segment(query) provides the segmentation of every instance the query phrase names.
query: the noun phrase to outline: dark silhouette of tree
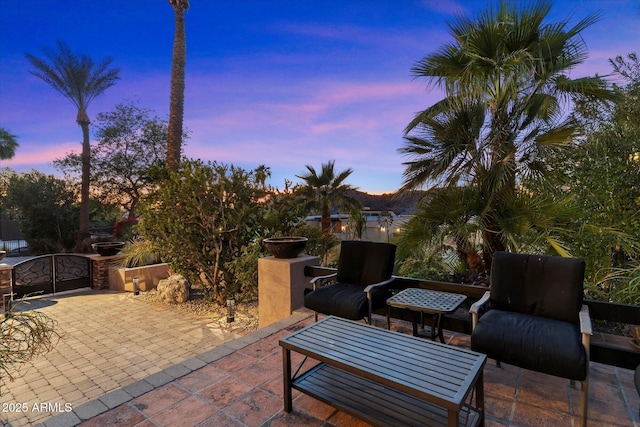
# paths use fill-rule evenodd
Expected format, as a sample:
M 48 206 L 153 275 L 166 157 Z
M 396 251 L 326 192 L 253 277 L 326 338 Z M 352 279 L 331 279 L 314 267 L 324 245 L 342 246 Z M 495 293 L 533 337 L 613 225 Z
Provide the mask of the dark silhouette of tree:
M 0 128 L 0 160 L 12 159 L 15 154 L 15 150 L 18 146 L 17 137 L 9 132 L 5 128 Z
M 311 165 L 306 165 L 308 173 L 296 176 L 304 181 L 305 183 L 299 192 L 305 199 L 310 209 L 317 208 L 321 209 L 321 228 L 324 235 L 331 235 L 331 216 L 330 211 L 332 206 L 341 205 L 347 206 L 358 203 L 348 193 L 356 188 L 344 183 L 346 179 L 350 176 L 353 171 L 350 167 L 342 172 L 336 173 L 334 169 L 335 161 L 330 161 L 321 165 L 320 175 Z
M 89 196 L 90 174 L 90 140 L 89 129 L 90 121 L 87 110 L 93 100 L 104 93 L 106 89 L 114 85 L 119 78 L 120 69 L 110 67 L 114 59 L 107 57 L 96 63 L 89 55 L 73 53 L 65 43 L 58 41 L 57 46 L 57 51 L 47 48 L 43 48 L 44 59 L 26 53 L 26 57 L 33 67 L 31 73 L 44 81 L 70 101 L 77 109 L 76 122 L 80 125 L 83 134 L 82 151 L 82 168 L 81 199 L 79 229 L 76 242 L 76 251 L 85 253 L 91 251 L 89 228 Z

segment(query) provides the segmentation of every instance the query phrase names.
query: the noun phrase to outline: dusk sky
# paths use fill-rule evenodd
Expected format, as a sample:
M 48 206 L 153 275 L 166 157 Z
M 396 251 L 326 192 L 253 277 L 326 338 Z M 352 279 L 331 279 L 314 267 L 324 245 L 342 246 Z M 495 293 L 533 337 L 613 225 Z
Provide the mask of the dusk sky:
M 307 163 L 319 169 L 321 163 L 335 159 L 337 172 L 351 167 L 354 171 L 347 183 L 371 193 L 394 192 L 402 185 L 403 159 L 396 151 L 402 144 L 403 130 L 416 113 L 442 97 L 438 91 L 428 90 L 426 81 L 412 78 L 410 66 L 451 39 L 446 24 L 458 13 L 474 17 L 490 3 L 485 1 L 393 0 L 193 0 L 186 14 L 187 54 L 184 124 L 191 134 L 184 147 L 186 157 L 230 163 L 251 169 L 263 163 L 272 169 L 271 184 L 282 188 L 285 178 L 297 183 Z M 97 60 L 111 55 L 122 79 L 88 107 L 89 116 L 93 121 L 98 113 L 111 111 L 117 103 L 133 100 L 164 118 L 168 118 L 172 44 L 174 28 L 173 11 L 167 0 L 0 0 L 0 126 L 17 136 L 19 145 L 14 159 L 0 163 L 17 171 L 37 170 L 60 175 L 50 162 L 73 150 L 79 152 L 82 135 L 72 103 L 29 72 L 25 52 L 42 57 L 42 46 L 54 47 L 62 39 L 76 53 L 87 53 Z M 600 21 L 582 33 L 589 52 L 589 59 L 571 74 L 572 78 L 612 72 L 607 59 L 640 51 L 640 1 L 634 0 L 554 1 L 550 22 L 568 18 L 571 26 L 594 11 L 602 14 Z

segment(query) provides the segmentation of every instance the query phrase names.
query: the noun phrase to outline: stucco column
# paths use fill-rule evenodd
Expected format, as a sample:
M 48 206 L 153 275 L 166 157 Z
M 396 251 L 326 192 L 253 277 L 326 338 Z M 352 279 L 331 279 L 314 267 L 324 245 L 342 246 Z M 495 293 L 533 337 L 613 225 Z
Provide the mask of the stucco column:
M 316 266 L 320 264 L 318 256 L 301 255 L 295 258 L 279 259 L 271 256 L 258 259 L 259 314 L 259 327 L 263 327 L 290 316 L 294 310 L 304 306 L 304 288 L 310 287 L 309 282 L 310 278 L 304 276 L 304 266 Z

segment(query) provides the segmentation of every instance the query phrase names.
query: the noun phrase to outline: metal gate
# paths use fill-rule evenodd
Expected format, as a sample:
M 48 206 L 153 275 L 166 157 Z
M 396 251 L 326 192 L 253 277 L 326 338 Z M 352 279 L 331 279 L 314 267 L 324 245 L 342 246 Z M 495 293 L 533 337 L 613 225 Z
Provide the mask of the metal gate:
M 25 295 L 36 295 L 54 293 L 91 286 L 91 265 L 90 258 L 81 255 L 61 254 L 54 254 L 35 257 L 14 265 L 12 272 L 13 293 L 15 298 L 19 298 Z

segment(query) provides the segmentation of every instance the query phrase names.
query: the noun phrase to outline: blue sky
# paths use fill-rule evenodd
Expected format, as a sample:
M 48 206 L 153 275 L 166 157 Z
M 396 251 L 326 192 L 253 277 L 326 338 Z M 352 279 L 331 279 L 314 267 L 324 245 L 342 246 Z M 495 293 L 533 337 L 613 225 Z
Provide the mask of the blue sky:
M 413 79 L 409 70 L 413 63 L 451 39 L 446 24 L 457 12 L 473 17 L 490 3 L 484 1 L 376 0 L 193 0 L 186 15 L 187 45 L 185 124 L 191 135 L 184 148 L 186 156 L 235 164 L 249 169 L 265 163 L 272 171 L 271 185 L 282 187 L 285 178 L 297 182 L 296 174 L 304 173 L 306 163 L 318 168 L 323 161 L 336 160 L 336 170 L 353 169 L 349 183 L 371 193 L 393 192 L 402 185 L 403 159 L 396 151 L 402 144 L 402 131 L 415 114 L 442 97 L 437 90 L 428 91 L 426 81 Z M 0 164 L 21 172 L 32 169 L 59 174 L 49 163 L 80 147 L 81 130 L 75 122 L 76 112 L 72 104 L 31 74 L 24 53 L 42 56 L 41 46 L 54 47 L 57 39 L 66 42 L 73 51 L 89 54 L 96 60 L 109 55 L 121 70 L 121 80 L 88 107 L 91 120 L 100 112 L 111 111 L 117 103 L 135 99 L 164 119 L 168 116 L 171 54 L 174 27 L 172 9 L 166 0 L 0 0 L 0 125 L 18 137 L 19 146 L 15 158 Z M 568 18 L 571 25 L 594 11 L 602 14 L 600 21 L 582 33 L 589 51 L 589 59 L 572 73 L 572 77 L 610 73 L 609 58 L 640 50 L 640 1 L 636 0 L 553 1 L 551 21 Z

